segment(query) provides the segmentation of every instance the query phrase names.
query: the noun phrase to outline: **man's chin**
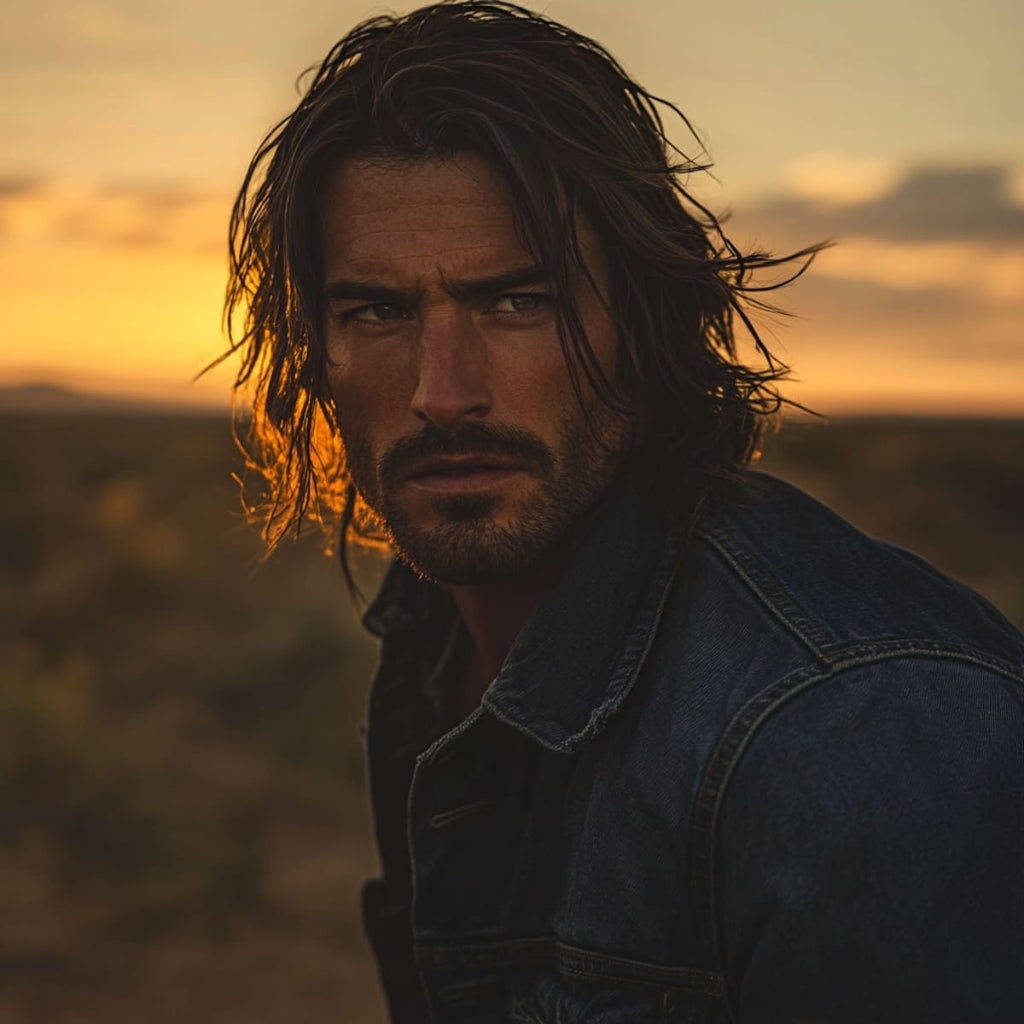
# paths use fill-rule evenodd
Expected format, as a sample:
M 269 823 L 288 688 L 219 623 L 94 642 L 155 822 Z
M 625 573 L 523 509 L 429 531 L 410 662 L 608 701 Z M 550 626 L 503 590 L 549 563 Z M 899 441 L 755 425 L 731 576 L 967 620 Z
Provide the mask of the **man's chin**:
M 535 567 L 549 555 L 553 546 L 550 535 L 526 528 L 519 524 L 503 524 L 488 517 L 467 517 L 463 518 L 452 517 L 438 527 L 410 531 L 392 529 L 391 540 L 397 556 L 421 576 L 442 585 L 459 586 L 502 583 L 518 578 Z M 468 514 L 469 509 L 466 505 L 461 511 Z
M 399 559 L 406 564 L 422 579 L 442 587 L 465 587 L 506 584 L 517 577 L 516 573 L 503 573 L 495 571 L 494 567 L 483 564 L 468 564 L 461 566 L 445 565 L 442 573 L 432 572 L 421 563 L 410 561 L 403 553 L 398 552 Z
M 502 501 L 492 493 L 471 493 L 454 495 L 433 497 L 431 501 L 437 518 L 446 524 L 471 524 L 475 522 L 492 524 Z

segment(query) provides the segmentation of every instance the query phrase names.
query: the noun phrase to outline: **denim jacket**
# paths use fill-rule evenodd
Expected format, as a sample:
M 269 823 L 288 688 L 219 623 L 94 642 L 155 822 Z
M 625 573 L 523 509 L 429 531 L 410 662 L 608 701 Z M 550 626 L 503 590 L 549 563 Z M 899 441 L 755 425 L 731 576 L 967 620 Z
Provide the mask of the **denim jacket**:
M 395 1022 L 760 1022 L 1024 1022 L 1024 638 L 983 599 L 906 552 L 868 537 L 804 494 L 772 477 L 750 474 L 750 499 L 724 508 L 697 528 L 683 553 L 636 488 L 623 488 L 527 623 L 478 709 L 446 733 L 440 723 L 446 670 L 460 641 L 456 615 L 444 593 L 395 563 L 364 622 L 384 643 L 368 709 L 368 755 L 382 877 L 364 887 L 364 918 Z

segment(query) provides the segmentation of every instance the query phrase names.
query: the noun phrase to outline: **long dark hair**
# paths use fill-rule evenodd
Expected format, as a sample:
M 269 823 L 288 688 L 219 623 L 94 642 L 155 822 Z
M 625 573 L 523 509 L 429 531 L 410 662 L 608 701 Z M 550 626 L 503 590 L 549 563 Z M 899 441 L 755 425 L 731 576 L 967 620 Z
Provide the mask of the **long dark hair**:
M 379 527 L 350 482 L 327 388 L 324 338 L 321 204 L 326 177 L 348 156 L 377 154 L 415 160 L 472 151 L 496 166 L 509 186 L 517 231 L 550 280 L 559 316 L 561 342 L 578 399 L 587 387 L 612 408 L 642 408 L 646 427 L 640 458 L 653 494 L 669 520 L 683 528 L 706 500 L 723 494 L 748 464 L 765 425 L 784 402 L 776 386 L 789 370 L 772 356 L 749 318 L 750 308 L 771 309 L 762 294 L 799 276 L 819 245 L 779 259 L 764 252 L 741 253 L 724 235 L 719 221 L 684 187 L 688 175 L 709 169 L 669 143 L 659 110 L 673 113 L 698 140 L 680 109 L 647 93 L 598 43 L 510 2 L 438 2 L 401 17 L 371 17 L 346 34 L 314 72 L 298 106 L 267 135 L 249 166 L 231 216 L 230 278 L 224 311 L 232 350 L 243 355 L 236 388 L 252 388 L 252 405 L 239 438 L 265 490 L 256 506 L 270 546 L 309 518 L 341 531 L 342 558 L 349 533 L 368 543 L 382 543 Z M 576 225 L 581 214 L 597 232 L 609 260 L 612 311 L 621 339 L 615 383 L 603 375 L 586 338 L 569 282 L 580 263 Z M 736 350 L 738 323 L 757 349 L 759 366 L 746 365 Z M 788 266 L 774 281 L 755 280 L 756 273 Z

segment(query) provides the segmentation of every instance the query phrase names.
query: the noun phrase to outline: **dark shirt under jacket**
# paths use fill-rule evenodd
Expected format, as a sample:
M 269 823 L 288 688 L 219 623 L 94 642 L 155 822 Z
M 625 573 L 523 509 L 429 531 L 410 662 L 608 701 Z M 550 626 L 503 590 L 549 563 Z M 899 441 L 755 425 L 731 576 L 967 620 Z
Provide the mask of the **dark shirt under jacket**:
M 525 627 L 477 711 L 445 733 L 444 681 L 464 642 L 449 598 L 399 565 L 393 566 L 364 622 L 384 643 L 369 707 L 368 754 L 382 875 L 364 890 L 364 917 L 395 1022 L 775 1022 L 1020 1022 L 1024 1015 L 1024 638 L 983 599 L 906 552 L 869 538 L 795 488 L 751 473 L 749 498 L 719 511 L 696 531 L 683 557 L 636 489 L 623 488 Z

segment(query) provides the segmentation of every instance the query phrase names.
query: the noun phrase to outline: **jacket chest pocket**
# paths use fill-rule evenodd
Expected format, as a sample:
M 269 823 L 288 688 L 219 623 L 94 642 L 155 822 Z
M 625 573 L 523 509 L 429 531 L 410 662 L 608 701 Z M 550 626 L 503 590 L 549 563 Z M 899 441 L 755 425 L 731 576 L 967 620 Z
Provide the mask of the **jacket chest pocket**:
M 553 972 L 525 972 L 509 984 L 506 1019 L 517 1024 L 636 1024 L 640 1022 L 667 1022 L 671 1024 L 724 1024 L 728 1020 L 723 1001 L 709 994 L 642 984 L 624 984 L 573 977 Z

